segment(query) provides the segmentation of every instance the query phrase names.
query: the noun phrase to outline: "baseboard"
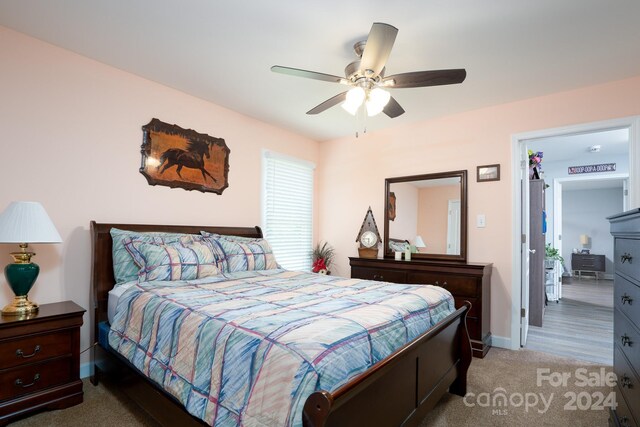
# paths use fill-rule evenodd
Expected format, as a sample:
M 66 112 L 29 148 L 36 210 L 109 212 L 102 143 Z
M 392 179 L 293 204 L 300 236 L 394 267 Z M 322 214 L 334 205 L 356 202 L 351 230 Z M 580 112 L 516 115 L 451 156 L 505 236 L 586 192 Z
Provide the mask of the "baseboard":
M 496 335 L 492 335 L 492 346 L 495 347 L 507 349 L 513 349 L 511 345 L 512 341 L 510 338 L 497 336 Z
M 90 362 L 88 362 L 80 365 L 80 378 L 86 378 L 90 376 L 91 376 L 91 367 L 92 367 Z

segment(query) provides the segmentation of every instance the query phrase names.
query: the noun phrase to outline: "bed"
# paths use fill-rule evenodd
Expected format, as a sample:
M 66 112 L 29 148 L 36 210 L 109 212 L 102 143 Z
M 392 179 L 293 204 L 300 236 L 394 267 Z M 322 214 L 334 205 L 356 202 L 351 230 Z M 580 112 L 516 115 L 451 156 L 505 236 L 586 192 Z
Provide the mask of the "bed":
M 466 377 L 471 358 L 471 349 L 465 324 L 466 314 L 470 306 L 466 305 L 450 314 L 433 326 L 367 369 L 331 391 L 319 390 L 313 392 L 302 402 L 301 421 L 304 426 L 416 425 L 447 391 L 463 396 L 466 392 Z M 161 389 L 158 384 L 144 376 L 125 357 L 103 342 L 94 348 L 92 355 L 93 365 L 92 381 L 95 385 L 103 378 L 114 381 L 137 403 L 163 425 L 206 425 L 203 421 L 190 415 L 176 399 Z M 263 237 L 259 227 L 161 226 L 126 224 L 104 224 L 91 222 L 92 248 L 92 293 L 94 305 L 93 326 L 94 342 L 98 340 L 99 330 L 108 320 L 108 294 L 114 286 L 111 228 L 144 232 L 153 231 L 197 234 L 201 231 L 252 238 Z

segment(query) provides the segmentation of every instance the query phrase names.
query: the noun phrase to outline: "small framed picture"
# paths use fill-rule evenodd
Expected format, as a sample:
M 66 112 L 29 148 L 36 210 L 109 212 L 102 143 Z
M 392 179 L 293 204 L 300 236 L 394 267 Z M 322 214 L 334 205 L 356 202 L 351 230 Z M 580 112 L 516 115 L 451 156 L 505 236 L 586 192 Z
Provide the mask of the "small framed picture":
M 590 250 L 588 249 L 583 249 L 579 252 L 582 254 L 590 254 Z
M 498 181 L 500 180 L 500 164 L 494 164 L 490 165 L 483 165 L 477 167 L 477 182 L 481 182 Z

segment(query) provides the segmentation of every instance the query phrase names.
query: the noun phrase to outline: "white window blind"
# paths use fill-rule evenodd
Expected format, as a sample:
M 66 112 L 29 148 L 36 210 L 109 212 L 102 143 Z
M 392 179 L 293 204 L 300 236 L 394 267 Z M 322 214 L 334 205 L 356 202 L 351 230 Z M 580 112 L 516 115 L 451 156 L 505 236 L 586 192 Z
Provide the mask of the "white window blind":
M 277 261 L 284 269 L 310 271 L 312 262 L 311 258 L 313 225 L 312 211 L 313 205 L 313 183 L 314 165 L 309 162 L 274 153 L 266 150 L 263 156 L 263 231 L 265 236 L 272 248 Z

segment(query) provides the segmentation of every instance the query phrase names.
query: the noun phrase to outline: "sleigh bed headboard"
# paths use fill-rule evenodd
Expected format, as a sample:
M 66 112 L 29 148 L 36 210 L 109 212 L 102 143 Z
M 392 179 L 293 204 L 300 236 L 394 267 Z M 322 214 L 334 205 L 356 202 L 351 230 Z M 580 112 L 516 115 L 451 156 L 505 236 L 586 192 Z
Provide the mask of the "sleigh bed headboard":
M 233 235 L 245 237 L 263 237 L 260 227 L 222 227 L 218 226 L 166 225 L 126 224 L 120 224 L 98 223 L 91 220 L 90 227 L 92 246 L 92 263 L 91 294 L 93 313 L 93 332 L 92 343 L 97 339 L 97 328 L 99 323 L 107 320 L 108 293 L 113 287 L 115 283 L 113 267 L 111 229 L 116 228 L 124 230 L 147 232 L 164 232 L 198 234 L 202 231 L 227 235 Z

